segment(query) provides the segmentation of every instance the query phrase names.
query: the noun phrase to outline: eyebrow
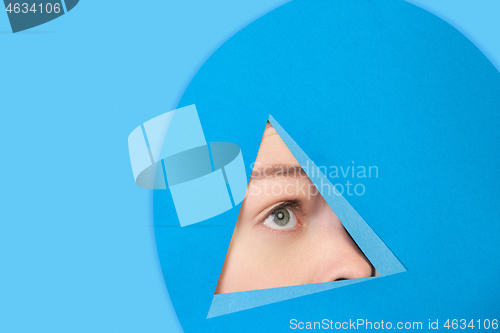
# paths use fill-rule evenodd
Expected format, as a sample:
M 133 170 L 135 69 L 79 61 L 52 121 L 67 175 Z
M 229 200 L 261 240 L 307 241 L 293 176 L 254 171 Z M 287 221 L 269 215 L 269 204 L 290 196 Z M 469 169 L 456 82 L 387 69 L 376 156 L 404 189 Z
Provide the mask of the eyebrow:
M 254 169 L 251 175 L 251 181 L 265 179 L 263 178 L 284 177 L 307 177 L 307 175 L 301 166 L 279 165 L 273 165 L 264 168 Z

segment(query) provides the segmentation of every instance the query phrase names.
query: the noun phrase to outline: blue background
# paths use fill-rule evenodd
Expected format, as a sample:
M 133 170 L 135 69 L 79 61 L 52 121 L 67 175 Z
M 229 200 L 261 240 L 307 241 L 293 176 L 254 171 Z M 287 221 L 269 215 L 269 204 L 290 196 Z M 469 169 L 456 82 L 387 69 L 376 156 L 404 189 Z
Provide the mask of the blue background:
M 54 21 L 20 34 L 11 35 L 6 14 L 0 14 L 0 36 L 2 51 L 0 108 L 3 124 L 0 142 L 2 183 L 0 246 L 0 330 L 8 332 L 31 331 L 121 331 L 174 332 L 180 329 L 165 287 L 157 256 L 152 225 L 152 194 L 139 188 L 134 184 L 128 158 L 126 139 L 131 130 L 144 121 L 176 107 L 185 88 L 206 59 L 226 40 L 244 26 L 283 3 L 283 1 L 213 1 L 209 3 L 196 1 L 168 2 L 153 1 L 146 4 L 114 4 L 83 0 L 73 11 Z M 420 5 L 453 23 L 482 50 L 498 68 L 500 23 L 493 21 L 500 11 L 497 1 L 466 2 L 420 1 Z

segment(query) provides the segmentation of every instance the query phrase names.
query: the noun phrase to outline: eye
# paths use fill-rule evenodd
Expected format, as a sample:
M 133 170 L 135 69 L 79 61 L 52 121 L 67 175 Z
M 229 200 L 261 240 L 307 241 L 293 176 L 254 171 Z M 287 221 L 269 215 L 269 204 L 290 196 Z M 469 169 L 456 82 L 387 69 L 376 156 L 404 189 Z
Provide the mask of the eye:
M 263 224 L 268 227 L 274 229 L 290 229 L 295 227 L 298 223 L 297 219 L 294 213 L 290 210 L 286 208 L 279 208 L 275 210 L 264 220 Z

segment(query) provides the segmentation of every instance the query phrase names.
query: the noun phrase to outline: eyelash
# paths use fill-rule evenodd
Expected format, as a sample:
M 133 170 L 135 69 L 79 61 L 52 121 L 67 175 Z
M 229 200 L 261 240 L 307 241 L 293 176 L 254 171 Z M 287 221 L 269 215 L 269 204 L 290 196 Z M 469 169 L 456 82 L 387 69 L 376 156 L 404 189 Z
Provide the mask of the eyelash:
M 298 227 L 302 226 L 302 224 L 298 218 L 298 215 L 302 216 L 306 215 L 302 211 L 302 204 L 300 200 L 296 199 L 292 200 L 288 200 L 274 206 L 264 218 L 260 223 L 261 227 L 270 232 L 281 234 L 290 234 L 298 231 Z M 283 208 L 291 209 L 297 218 L 297 227 L 290 229 L 282 229 L 280 230 L 269 228 L 262 223 L 276 211 Z

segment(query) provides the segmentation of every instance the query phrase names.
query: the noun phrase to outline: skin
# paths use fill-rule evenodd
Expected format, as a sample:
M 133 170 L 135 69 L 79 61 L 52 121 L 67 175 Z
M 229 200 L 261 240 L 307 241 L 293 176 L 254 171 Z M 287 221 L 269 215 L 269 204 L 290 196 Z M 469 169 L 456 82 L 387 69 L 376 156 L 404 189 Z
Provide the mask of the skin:
M 337 217 L 323 198 L 315 189 L 290 151 L 272 126 L 268 123 L 263 137 L 247 192 L 240 213 L 216 290 L 217 294 L 307 284 L 368 277 L 372 275 L 372 266 L 346 231 Z M 299 204 L 288 208 L 291 218 L 287 225 L 294 227 L 287 229 L 274 229 L 275 224 L 268 218 L 271 223 L 265 224 L 266 218 L 283 202 L 299 202 Z M 292 215 L 296 217 L 296 225 Z

